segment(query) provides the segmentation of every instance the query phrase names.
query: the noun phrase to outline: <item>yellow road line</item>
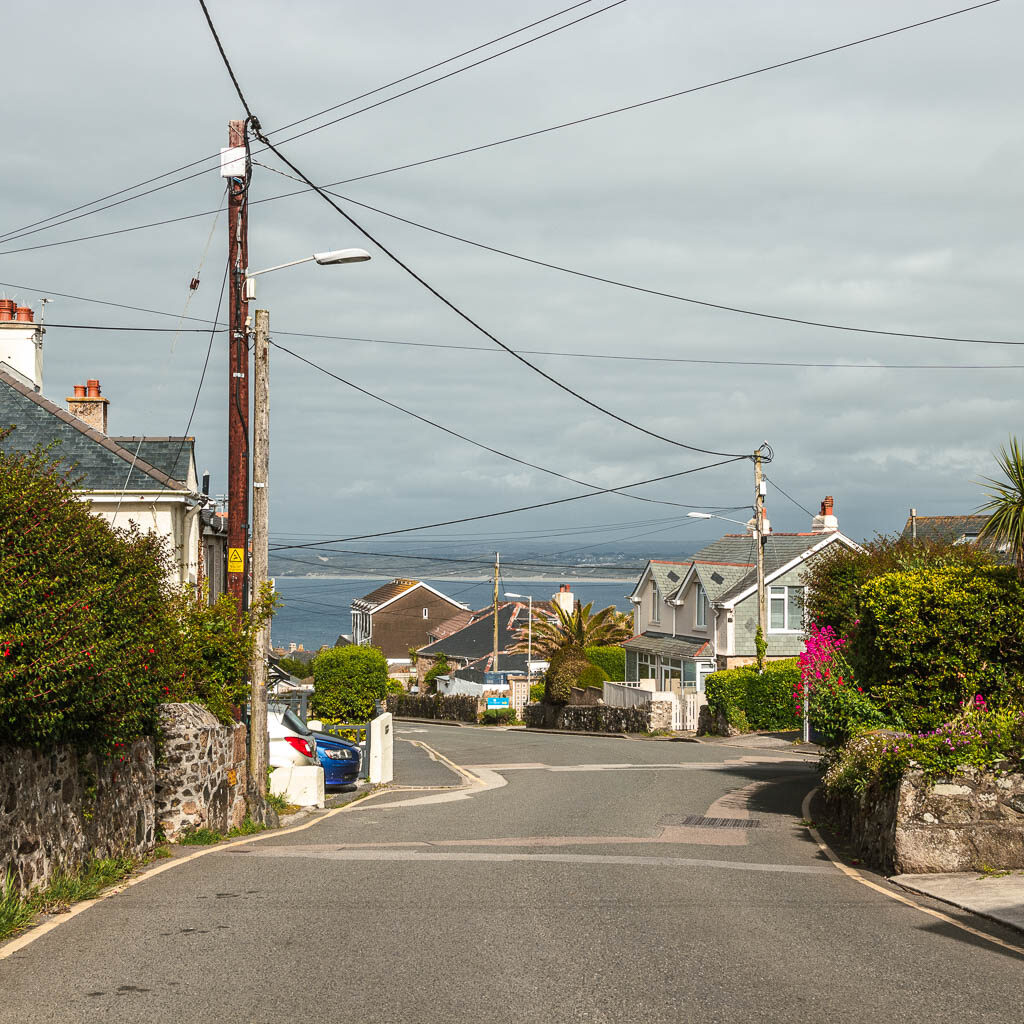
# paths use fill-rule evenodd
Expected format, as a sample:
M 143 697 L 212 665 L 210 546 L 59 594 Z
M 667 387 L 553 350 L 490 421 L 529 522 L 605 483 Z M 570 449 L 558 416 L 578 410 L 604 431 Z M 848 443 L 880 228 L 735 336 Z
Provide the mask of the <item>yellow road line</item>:
M 806 826 L 816 844 L 834 866 L 845 875 L 855 881 L 897 902 L 913 908 L 925 914 L 1024 958 L 1024 949 L 985 932 L 971 927 L 944 913 L 922 905 L 902 894 L 893 891 L 865 877 L 858 871 L 842 862 L 834 853 L 814 826 Z M 810 809 L 811 801 L 821 787 L 816 787 L 803 799 L 802 812 L 805 821 L 811 821 Z

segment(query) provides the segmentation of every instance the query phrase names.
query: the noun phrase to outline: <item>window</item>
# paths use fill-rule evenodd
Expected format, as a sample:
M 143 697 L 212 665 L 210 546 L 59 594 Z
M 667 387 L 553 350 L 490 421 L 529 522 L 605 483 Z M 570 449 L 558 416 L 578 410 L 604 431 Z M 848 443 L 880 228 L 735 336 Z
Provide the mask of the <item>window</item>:
M 799 586 L 771 586 L 769 593 L 769 630 L 773 632 L 799 632 L 803 630 L 804 588 Z
M 687 686 L 694 686 L 697 681 L 697 663 L 689 659 L 683 662 L 683 683 Z
M 662 668 L 658 683 L 658 689 L 663 692 L 672 690 L 675 684 L 679 684 L 681 680 L 682 670 L 682 663 L 680 659 L 662 658 Z
M 661 599 L 660 590 L 656 581 L 652 579 L 651 584 L 651 596 L 652 600 L 651 621 L 658 622 L 660 618 L 660 609 Z
M 702 584 L 697 583 L 696 588 L 696 611 L 695 626 L 702 628 L 706 628 L 707 622 L 707 615 L 708 601 L 707 596 Z
M 650 654 L 639 652 L 637 660 L 637 681 L 648 679 L 655 678 L 655 656 Z
M 422 615 L 423 619 L 428 619 L 429 615 L 429 609 L 425 607 L 422 610 Z

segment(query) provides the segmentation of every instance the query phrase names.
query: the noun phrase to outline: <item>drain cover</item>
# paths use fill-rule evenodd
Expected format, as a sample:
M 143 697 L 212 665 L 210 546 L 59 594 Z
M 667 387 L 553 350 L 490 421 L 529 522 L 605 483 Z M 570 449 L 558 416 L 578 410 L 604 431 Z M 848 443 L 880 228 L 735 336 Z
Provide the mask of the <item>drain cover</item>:
M 681 817 L 664 818 L 659 823 L 663 825 L 700 827 L 705 828 L 735 828 L 746 829 L 760 827 L 761 823 L 759 819 L 749 819 L 714 817 L 707 817 L 696 815 L 688 815 Z

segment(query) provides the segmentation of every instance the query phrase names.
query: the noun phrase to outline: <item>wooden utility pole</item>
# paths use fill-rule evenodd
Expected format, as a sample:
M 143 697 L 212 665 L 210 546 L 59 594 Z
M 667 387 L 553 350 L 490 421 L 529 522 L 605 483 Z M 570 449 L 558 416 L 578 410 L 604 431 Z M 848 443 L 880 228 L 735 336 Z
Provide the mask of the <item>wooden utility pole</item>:
M 500 556 L 497 551 L 495 555 L 494 572 L 493 605 L 493 617 L 494 621 L 493 632 L 493 656 L 492 671 L 497 672 L 499 668 L 499 624 L 498 620 Z
M 760 449 L 753 454 L 755 475 L 755 523 L 757 546 L 757 563 L 758 623 L 763 639 L 766 643 L 768 635 L 764 561 L 765 531 L 765 486 L 762 473 L 762 458 Z
M 226 174 L 228 181 L 229 275 L 229 323 L 228 336 L 229 358 L 228 407 L 228 545 L 227 588 L 240 611 L 248 608 L 247 565 L 248 560 L 249 464 L 248 305 L 245 295 L 245 275 L 248 265 L 247 236 L 247 197 L 250 169 L 243 154 L 241 165 L 228 168 L 238 173 Z M 228 159 L 242 150 L 244 155 L 246 124 L 244 120 L 229 121 Z
M 268 580 L 268 539 L 269 517 L 268 491 L 270 426 L 269 421 L 269 311 L 257 309 L 255 313 L 254 346 L 254 392 L 252 462 L 253 484 L 252 561 L 252 587 L 254 596 L 258 597 L 263 586 Z M 261 810 L 266 798 L 268 749 L 267 712 L 267 682 L 270 630 L 270 618 L 261 618 L 255 639 L 251 662 L 249 772 L 251 785 L 257 797 Z

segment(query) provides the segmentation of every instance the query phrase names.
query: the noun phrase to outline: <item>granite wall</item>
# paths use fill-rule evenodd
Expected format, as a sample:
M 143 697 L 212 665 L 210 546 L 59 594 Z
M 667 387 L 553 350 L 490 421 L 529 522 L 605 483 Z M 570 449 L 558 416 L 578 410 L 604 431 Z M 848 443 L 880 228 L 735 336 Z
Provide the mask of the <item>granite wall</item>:
M 590 732 L 627 733 L 644 733 L 671 729 L 672 708 L 670 701 L 651 701 L 642 705 L 625 708 L 602 705 L 593 706 L 530 704 L 524 710 L 524 717 L 528 727 Z
M 69 747 L 58 747 L 49 752 L 10 747 L 0 748 L 0 878 L 12 872 L 16 887 L 22 892 L 44 885 L 57 868 L 75 869 L 90 857 L 106 857 L 128 852 L 138 856 L 152 849 L 155 841 L 154 791 L 155 787 L 154 750 L 152 739 L 140 739 L 114 758 L 80 753 Z
M 826 799 L 826 804 L 832 824 L 847 839 L 852 849 L 866 862 L 887 872 L 916 874 L 921 873 L 974 871 L 989 867 L 1004 869 L 1024 869 L 1024 774 L 992 775 L 965 766 L 954 776 L 928 785 L 920 771 L 909 772 L 896 789 L 884 790 L 874 786 L 861 795 Z
M 484 701 L 474 696 L 462 695 L 425 695 L 397 694 L 388 696 L 386 703 L 387 710 L 397 718 L 417 718 L 475 723 L 479 721 L 480 715 L 486 706 Z
M 166 704 L 159 707 L 159 723 L 162 736 L 155 790 L 155 807 L 156 819 L 166 838 L 172 842 L 188 830 L 204 827 L 224 832 L 241 824 L 246 812 L 247 760 L 246 726 L 242 724 L 224 725 L 209 711 L 195 704 Z

